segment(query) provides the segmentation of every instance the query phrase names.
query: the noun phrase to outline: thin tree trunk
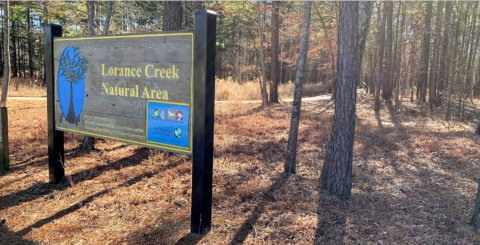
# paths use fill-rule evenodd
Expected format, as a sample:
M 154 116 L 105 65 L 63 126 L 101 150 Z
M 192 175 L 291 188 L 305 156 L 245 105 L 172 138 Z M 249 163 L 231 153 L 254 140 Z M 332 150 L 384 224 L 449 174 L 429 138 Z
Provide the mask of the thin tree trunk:
M 95 2 L 93 1 L 89 1 L 87 7 L 88 5 L 88 24 L 87 22 L 88 30 L 88 36 L 93 36 L 95 32 L 94 31 L 95 11 Z M 80 150 L 84 150 L 89 151 L 93 150 L 95 145 L 95 137 L 85 136 L 84 137 L 79 147 Z
M 383 74 L 383 62 L 385 38 L 385 31 L 387 12 L 387 6 L 384 6 L 382 19 L 382 23 L 380 27 L 380 31 L 379 36 L 380 34 L 379 43 L 379 47 L 377 75 L 376 88 L 375 98 L 374 111 L 379 112 L 380 110 L 380 91 L 382 82 Z
M 31 19 L 31 13 L 30 8 L 27 8 L 27 36 L 28 56 L 29 72 L 30 74 L 28 75 L 32 78 L 34 75 L 34 64 L 33 59 L 34 57 L 32 40 Z
M 110 21 L 112 14 L 113 9 L 114 1 L 108 1 L 107 4 L 107 11 L 106 15 L 105 24 L 103 30 L 102 35 L 107 35 L 109 30 L 110 22 Z
M 431 21 L 432 13 L 432 1 L 427 2 L 425 21 L 424 31 L 423 38 L 423 46 L 421 58 L 420 71 L 420 100 L 422 103 L 426 102 L 426 97 L 428 77 L 429 60 L 430 46 Z
M 297 140 L 300 117 L 301 107 L 302 89 L 304 76 L 306 65 L 306 60 L 308 49 L 308 44 L 310 25 L 311 13 L 311 9 L 312 1 L 306 1 L 304 7 L 304 12 L 302 29 L 299 59 L 298 59 L 296 76 L 295 81 L 295 88 L 294 97 L 291 120 L 288 143 L 287 148 L 284 167 L 284 172 L 290 174 L 296 174 L 296 162 Z
M 437 96 L 436 89 L 437 85 L 438 69 L 439 61 L 438 63 L 440 35 L 442 19 L 443 9 L 443 2 L 439 1 L 437 5 L 436 23 L 435 28 L 435 35 L 433 49 L 433 59 L 431 63 L 430 71 L 429 88 L 429 96 L 430 114 L 433 118 L 434 106 L 437 104 L 436 99 L 436 94 Z
M 268 101 L 268 97 L 266 89 L 266 74 L 265 65 L 263 41 L 263 27 L 262 29 L 263 24 L 260 17 L 260 8 L 261 2 L 256 2 L 257 15 L 258 33 L 260 41 L 259 48 L 259 62 L 261 74 L 260 79 L 261 79 L 260 84 L 261 88 L 262 106 L 266 108 Z
M 450 20 L 453 4 L 453 2 L 446 2 L 446 7 L 445 5 L 446 10 L 445 17 L 442 47 L 442 53 L 441 51 L 440 61 L 439 80 L 440 82 L 438 87 L 439 93 L 443 94 L 446 87 L 447 79 L 449 75 L 447 64 L 450 64 L 450 60 L 449 39 L 450 24 Z
M 3 1 L 4 23 L 3 29 L 4 33 L 4 37 L 5 37 L 3 41 L 4 45 L 2 46 L 6 47 L 3 50 L 4 60 L 3 79 L 2 88 L 2 92 L 0 100 L 0 107 L 7 107 L 8 87 L 9 87 L 10 77 L 10 60 L 9 43 L 9 39 L 8 37 L 10 36 L 9 31 L 9 1 L 5 1 L 4 3 Z
M 16 21 L 12 21 L 11 33 L 11 37 L 6 36 L 8 37 L 6 38 L 11 38 L 12 44 L 13 53 L 12 54 L 12 62 L 11 62 L 13 66 L 12 74 L 10 74 L 14 77 L 17 77 L 18 71 L 17 52 L 18 49 L 16 39 L 16 35 L 17 29 L 16 24 L 15 26 Z
M 93 1 L 88 1 L 88 23 L 87 21 L 88 29 L 88 36 L 93 36 L 94 34 L 94 28 L 95 10 L 95 2 Z

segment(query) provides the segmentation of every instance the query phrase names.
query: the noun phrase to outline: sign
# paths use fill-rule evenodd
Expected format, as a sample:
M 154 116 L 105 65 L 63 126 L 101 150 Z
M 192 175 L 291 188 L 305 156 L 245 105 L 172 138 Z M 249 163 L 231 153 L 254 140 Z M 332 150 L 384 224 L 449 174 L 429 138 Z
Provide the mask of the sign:
M 55 127 L 58 130 L 82 134 L 188 154 L 192 154 L 192 136 L 193 80 L 193 32 L 180 32 L 173 33 L 71 38 L 54 38 L 54 45 Z
M 192 181 L 191 232 L 197 234 L 207 234 L 211 229 L 212 213 L 213 161 L 214 128 L 215 62 L 216 40 L 216 14 L 210 11 L 200 10 L 195 13 L 195 32 L 184 32 L 115 36 L 71 38 L 62 38 L 62 26 L 51 24 L 45 24 L 45 77 L 47 85 L 48 147 L 48 157 L 49 181 L 56 184 L 65 180 L 65 163 L 64 131 L 77 133 L 188 154 L 192 154 Z

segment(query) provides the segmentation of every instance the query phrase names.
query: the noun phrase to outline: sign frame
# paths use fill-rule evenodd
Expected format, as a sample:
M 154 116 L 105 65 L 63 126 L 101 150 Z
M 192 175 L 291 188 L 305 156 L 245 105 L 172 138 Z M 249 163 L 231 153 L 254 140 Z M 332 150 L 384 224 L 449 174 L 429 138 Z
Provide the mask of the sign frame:
M 215 62 L 216 40 L 216 13 L 205 10 L 195 11 L 195 28 L 193 34 L 193 62 L 192 67 L 193 71 L 192 97 L 189 120 L 191 120 L 189 136 L 191 139 L 190 143 L 192 158 L 192 194 L 191 217 L 191 233 L 200 234 L 207 234 L 211 229 L 213 170 L 214 100 L 215 92 Z M 55 99 L 56 87 L 54 79 L 54 37 L 62 37 L 62 26 L 54 24 L 45 24 L 45 47 L 44 51 L 45 63 L 45 78 L 47 86 L 48 146 L 48 154 L 49 182 L 57 184 L 65 180 L 65 173 L 64 164 L 65 160 L 64 137 L 64 131 L 56 125 L 55 117 L 56 113 Z M 148 144 L 139 144 L 148 148 Z M 169 151 L 182 152 L 174 149 Z M 115 36 L 107 36 L 114 38 Z

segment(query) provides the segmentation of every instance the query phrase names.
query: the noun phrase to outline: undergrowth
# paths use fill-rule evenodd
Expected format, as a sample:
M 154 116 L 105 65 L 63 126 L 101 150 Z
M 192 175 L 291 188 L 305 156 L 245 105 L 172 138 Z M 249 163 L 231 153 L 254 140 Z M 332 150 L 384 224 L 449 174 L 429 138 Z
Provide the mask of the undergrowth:
M 64 164 L 69 181 L 56 185 L 48 184 L 47 151 L 46 101 L 10 101 L 9 114 L 11 172 L 0 172 L 0 219 L 6 219 L 6 223 L 0 227 L 0 234 L 3 244 L 292 244 L 480 244 L 480 234 L 468 226 L 472 214 L 480 169 L 480 137 L 474 133 L 478 121 L 473 120 L 465 122 L 443 120 L 444 112 L 437 108 L 434 119 L 423 115 L 421 105 L 404 101 L 401 111 L 396 115 L 388 106 L 383 106 L 379 114 L 373 113 L 373 97 L 358 96 L 354 154 L 352 199 L 344 202 L 319 190 L 318 181 L 333 119 L 333 101 L 318 100 L 303 102 L 298 141 L 297 175 L 286 176 L 282 173 L 290 121 L 291 103 L 283 103 L 262 109 L 259 103 L 216 103 L 215 110 L 213 212 L 213 230 L 204 237 L 195 237 L 188 243 L 192 161 L 186 156 L 105 140 L 98 140 L 95 151 L 85 152 L 76 150 L 83 136 L 65 133 L 66 160 Z M 474 102 L 467 114 L 475 115 L 479 101 Z

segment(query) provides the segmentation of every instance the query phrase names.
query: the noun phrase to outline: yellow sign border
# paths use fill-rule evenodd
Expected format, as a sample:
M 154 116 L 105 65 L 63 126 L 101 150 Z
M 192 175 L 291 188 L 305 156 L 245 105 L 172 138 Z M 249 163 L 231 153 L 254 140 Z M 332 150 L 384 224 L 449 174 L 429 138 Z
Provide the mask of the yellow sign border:
M 164 101 L 160 102 L 165 103 L 184 105 L 188 105 L 190 109 L 189 120 L 189 148 L 171 146 L 173 145 L 154 143 L 150 143 L 147 139 L 147 115 L 145 115 L 145 140 L 144 142 L 119 138 L 100 134 L 67 128 L 60 127 L 56 126 L 56 129 L 63 131 L 89 135 L 100 138 L 110 139 L 139 145 L 148 146 L 190 154 L 192 154 L 193 134 L 193 116 L 194 114 L 193 101 L 194 63 L 193 65 L 194 57 L 194 32 L 179 32 L 175 33 L 163 33 L 141 34 L 133 34 L 110 36 L 77 37 L 55 37 L 53 41 L 53 52 L 55 56 L 55 43 L 62 41 L 72 41 L 94 39 L 132 38 L 143 37 L 179 36 L 191 36 L 191 68 L 190 91 L 190 105 L 185 103 Z M 54 74 L 53 73 L 54 81 L 54 99 L 58 98 L 57 91 L 57 78 L 58 74 L 56 61 L 54 56 L 53 62 Z M 145 100 L 145 107 L 147 107 L 148 101 L 155 101 L 153 100 Z

